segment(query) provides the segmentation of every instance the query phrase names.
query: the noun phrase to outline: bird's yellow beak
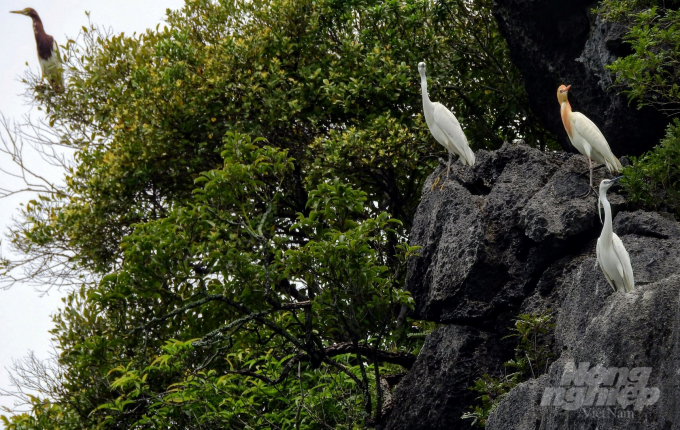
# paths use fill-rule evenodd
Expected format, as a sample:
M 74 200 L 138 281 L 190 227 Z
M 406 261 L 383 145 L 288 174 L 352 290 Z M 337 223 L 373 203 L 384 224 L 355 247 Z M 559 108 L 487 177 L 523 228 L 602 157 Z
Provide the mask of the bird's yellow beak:
M 565 91 L 566 92 L 570 89 L 571 85 L 567 85 L 569 86 L 566 86 Z
M 19 14 L 23 14 L 21 15 L 25 14 L 25 11 L 21 10 L 19 11 L 10 11 L 10 13 Z

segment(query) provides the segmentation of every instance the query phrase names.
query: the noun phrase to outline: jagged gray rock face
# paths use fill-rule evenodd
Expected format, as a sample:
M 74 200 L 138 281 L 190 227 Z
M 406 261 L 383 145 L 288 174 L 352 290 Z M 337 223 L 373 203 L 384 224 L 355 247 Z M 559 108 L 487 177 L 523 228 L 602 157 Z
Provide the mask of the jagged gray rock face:
M 656 145 L 663 136 L 663 132 L 668 119 L 651 108 L 637 110 L 634 105 L 630 106 L 625 96 L 617 95 L 617 89 L 611 87 L 612 80 L 605 66 L 610 64 L 618 57 L 628 55 L 631 51 L 630 46 L 622 41 L 627 29 L 618 24 L 603 23 L 590 12 L 599 2 L 587 0 L 560 1 L 556 0 L 493 0 L 494 13 L 501 31 L 508 43 L 512 60 L 519 68 L 523 77 L 533 111 L 551 131 L 557 134 L 564 150 L 575 151 L 569 141 L 562 125 L 556 95 L 559 84 L 572 85 L 569 99 L 574 111 L 582 112 L 597 124 L 607 139 L 613 151 L 617 156 L 641 154 Z
M 564 163 L 539 192 L 532 196 L 520 214 L 520 226 L 524 228 L 525 235 L 533 241 L 540 242 L 547 240 L 564 240 L 587 231 L 593 227 L 593 218 L 594 210 L 591 199 L 581 198 L 584 192 L 588 192 L 588 184 L 579 173 L 583 160 L 579 157 L 571 157 Z
M 588 165 L 584 156 L 541 152 L 524 145 L 506 144 L 496 152 L 477 151 L 477 162 L 473 168 L 457 164 L 453 167 L 450 180 L 432 189 L 433 180 L 443 173 L 443 164 L 427 181 L 411 232 L 410 244 L 422 246 L 419 257 L 410 259 L 406 287 L 413 295 L 416 303 L 415 314 L 417 318 L 440 322 L 470 324 L 480 327 L 496 325 L 499 315 L 516 310 L 523 299 L 536 285 L 540 273 L 554 260 L 565 253 L 581 240 L 579 236 L 593 228 L 597 219 L 596 199 L 594 195 L 581 197 L 588 188 L 588 178 L 582 174 Z
M 680 428 L 680 319 L 679 315 L 680 275 L 677 274 L 640 287 L 629 293 L 610 293 L 603 299 L 600 292 L 589 289 L 579 289 L 580 297 L 568 296 L 574 301 L 563 303 L 560 313 L 576 312 L 585 302 L 598 302 L 599 311 L 593 312 L 593 306 L 589 307 L 592 316 L 583 325 L 565 324 L 565 320 L 573 323 L 573 317 L 558 318 L 558 327 L 562 328 L 559 341 L 564 349 L 559 359 L 552 365 L 548 374 L 513 389 L 492 414 L 487 423 L 487 430 L 532 430 L 539 428 L 548 430 L 575 429 L 676 429 Z M 560 387 L 566 362 L 589 363 L 591 370 L 596 364 L 609 368 L 649 368 L 651 372 L 645 388 L 659 390 L 658 400 L 635 411 L 635 402 L 640 394 L 633 391 L 628 404 L 580 406 L 574 410 L 565 410 L 564 406 L 556 406 L 553 401 L 540 406 L 547 389 Z
M 514 388 L 492 414 L 487 422 L 487 428 L 503 428 L 504 430 L 519 429 L 541 429 L 540 422 L 537 418 L 540 414 L 540 402 L 545 388 L 547 384 L 548 375 L 542 375 L 541 377 L 523 383 Z M 524 406 L 520 408 L 512 406 L 521 404 Z M 509 427 L 502 427 L 505 425 Z
M 459 419 L 477 394 L 467 389 L 484 373 L 503 374 L 503 362 L 513 356 L 514 341 L 504 339 L 513 318 L 520 313 L 552 310 L 556 327 L 550 343 L 556 359 L 546 375 L 518 386 L 506 397 L 487 423 L 487 429 L 674 429 L 680 426 L 680 223 L 656 213 L 625 211 L 625 203 L 614 187 L 607 195 L 615 211 L 614 228 L 631 256 L 637 287 L 632 293 L 614 293 L 596 264 L 595 245 L 601 231 L 595 195 L 581 196 L 588 187 L 585 156 L 544 153 L 526 146 L 506 145 L 496 152 L 479 151 L 474 169 L 456 164 L 442 190 L 431 187 L 438 174 L 445 173 L 443 163 L 428 180 L 409 243 L 422 246 L 420 255 L 408 263 L 407 286 L 416 300 L 416 318 L 447 323 L 428 338 L 411 372 L 395 389 L 393 407 L 384 429 L 468 429 L 471 421 Z M 558 387 L 566 362 L 588 362 L 610 367 L 652 367 L 648 386 L 660 388 L 660 400 L 633 416 L 616 409 L 617 419 L 607 421 L 609 412 L 589 411 L 590 415 L 540 405 L 545 388 Z M 598 171 L 597 184 L 605 173 Z
M 630 254 L 637 285 L 633 293 L 613 293 L 596 264 L 592 249 L 595 243 L 589 243 L 581 254 L 576 255 L 555 282 L 551 300 L 544 301 L 540 307 L 552 307 L 556 312 L 555 349 L 559 355 L 547 375 L 538 380 L 515 389 L 503 401 L 487 423 L 487 429 L 496 430 L 504 429 L 533 430 L 538 422 L 541 429 L 604 429 L 680 429 L 680 224 L 656 213 L 639 212 L 620 212 L 615 218 L 614 227 Z M 621 405 L 582 407 L 570 412 L 554 405 L 539 406 L 546 388 L 559 387 L 565 364 L 570 361 L 608 367 L 650 367 L 651 373 L 647 386 L 660 388 L 659 400 L 637 412 L 631 404 L 625 408 Z M 534 296 L 526 302 L 538 302 Z
M 556 313 L 555 344 L 557 351 L 572 350 L 581 344 L 588 331 L 592 329 L 593 320 L 607 311 L 608 301 L 616 297 L 627 297 L 623 294 L 614 294 L 597 264 L 594 253 L 595 240 L 586 245 L 582 252 L 570 258 L 569 266 L 562 271 L 560 277 L 553 280 L 556 289 L 551 293 L 556 296 L 551 300 Z M 631 213 L 623 211 L 615 216 L 614 229 L 620 237 L 631 258 L 638 293 L 652 284 L 680 274 L 680 225 L 657 214 L 639 211 Z M 631 317 L 639 317 L 632 306 L 627 311 L 631 312 Z M 676 316 L 675 312 L 667 317 L 680 318 L 680 314 Z M 531 302 L 533 297 L 526 301 Z
M 459 422 L 462 414 L 468 411 L 467 406 L 472 403 L 477 395 L 468 389 L 458 390 L 453 387 L 470 386 L 469 374 L 487 373 L 496 367 L 498 358 L 505 355 L 502 350 L 505 342 L 496 334 L 482 331 L 474 328 L 452 325 L 447 325 L 434 330 L 428 337 L 413 369 L 398 386 L 410 389 L 396 389 L 393 399 L 394 408 L 386 428 L 397 430 L 452 428 L 450 424 Z M 462 423 L 461 428 L 469 428 L 469 423 Z

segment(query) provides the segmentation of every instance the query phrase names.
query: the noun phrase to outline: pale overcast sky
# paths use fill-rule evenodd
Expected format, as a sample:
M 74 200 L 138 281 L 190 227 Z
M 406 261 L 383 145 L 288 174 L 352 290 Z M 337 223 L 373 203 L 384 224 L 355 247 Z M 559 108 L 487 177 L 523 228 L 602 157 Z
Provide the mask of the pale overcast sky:
M 2 64 L 0 71 L 0 114 L 19 121 L 24 115 L 29 114 L 34 117 L 40 114 L 35 110 L 30 110 L 21 96 L 24 92 L 24 85 L 18 81 L 26 69 L 26 64 L 35 71 L 39 69 L 33 32 L 30 18 L 7 12 L 33 6 L 40 15 L 47 33 L 52 35 L 61 46 L 69 38 L 75 39 L 83 25 L 89 24 L 84 11 L 91 11 L 90 18 L 93 23 L 113 28 L 114 32 L 139 33 L 163 23 L 166 9 L 178 9 L 184 4 L 184 0 L 118 0 L 112 1 L 90 0 L 0 0 L 0 57 Z M 8 388 L 8 373 L 5 369 L 10 367 L 13 359 L 25 357 L 31 349 L 40 358 L 46 358 L 50 349 L 50 336 L 48 332 L 53 326 L 50 317 L 60 305 L 61 294 L 54 290 L 43 297 L 30 286 L 18 285 L 7 291 L 0 291 L 0 388 Z M 34 197 L 27 195 L 21 195 L 10 199 L 0 200 L 0 226 L 3 236 L 20 203 Z M 0 172 L 0 186 L 13 183 L 11 178 Z M 0 397 L 0 406 L 12 406 L 14 400 Z M 59 172 L 52 172 L 52 178 L 56 183 L 60 178 Z M 7 254 L 7 240 L 3 240 L 2 253 Z M 7 167 L 8 160 L 0 157 L 0 163 Z

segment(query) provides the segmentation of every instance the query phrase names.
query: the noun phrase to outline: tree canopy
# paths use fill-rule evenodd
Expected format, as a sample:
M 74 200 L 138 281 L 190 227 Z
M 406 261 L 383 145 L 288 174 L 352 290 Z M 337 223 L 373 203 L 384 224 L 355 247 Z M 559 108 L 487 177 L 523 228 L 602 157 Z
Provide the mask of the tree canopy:
M 617 59 L 609 68 L 615 76 L 617 86 L 633 100 L 639 107 L 650 105 L 670 116 L 680 114 L 680 54 L 677 47 L 680 42 L 680 3 L 676 0 L 663 1 L 651 0 L 604 0 L 597 11 L 604 20 L 623 24 L 628 30 L 624 38 L 630 50 L 630 54 Z
M 680 168 L 680 123 L 677 118 L 680 113 L 680 31 L 680 3 L 676 0 L 663 1 L 653 0 L 604 0 L 596 11 L 602 19 L 622 25 L 627 29 L 624 40 L 630 52 L 608 66 L 615 78 L 615 87 L 628 96 L 630 101 L 639 107 L 650 106 L 676 119 L 668 125 L 666 135 L 657 147 L 640 157 L 633 159 L 633 165 L 625 171 L 623 183 L 631 202 L 647 209 L 668 211 L 680 219 Z
M 130 36 L 109 34 L 93 24 L 64 46 L 68 87 L 62 95 L 51 91 L 35 77 L 27 79 L 35 103 L 45 109 L 52 140 L 38 140 L 43 149 L 59 144 L 75 151 L 74 163 L 66 166 L 65 187 L 49 186 L 22 211 L 22 220 L 12 231 L 12 243 L 23 258 L 3 261 L 5 284 L 27 277 L 39 285 L 71 288 L 51 332 L 59 354 L 52 368 L 28 359 L 15 369 L 28 387 L 40 379 L 42 397 L 30 398 L 32 412 L 3 418 L 9 429 L 154 428 L 278 428 L 283 429 L 362 428 L 382 420 L 394 380 L 413 364 L 420 343 L 416 335 L 430 326 L 403 317 L 412 301 L 403 286 L 406 259 L 417 250 L 405 243 L 425 179 L 446 151 L 433 140 L 423 120 L 417 62 L 427 61 L 431 96 L 455 111 L 474 149 L 493 148 L 519 137 L 540 148 L 554 142 L 529 111 L 524 88 L 490 12 L 490 0 L 399 1 L 277 0 L 192 0 L 179 11 L 168 11 L 168 27 Z

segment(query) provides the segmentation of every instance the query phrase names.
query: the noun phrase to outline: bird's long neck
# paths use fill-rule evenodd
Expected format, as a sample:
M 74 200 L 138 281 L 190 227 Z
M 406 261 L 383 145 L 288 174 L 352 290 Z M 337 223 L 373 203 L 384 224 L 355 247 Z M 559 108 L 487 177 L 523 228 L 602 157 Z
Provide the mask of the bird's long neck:
M 43 26 L 41 19 L 37 16 L 31 16 L 33 20 L 34 33 L 35 37 L 38 54 L 41 59 L 45 60 L 49 60 L 52 55 L 53 47 L 53 38 L 46 33 Z
M 561 103 L 561 115 L 562 121 L 566 131 L 571 139 L 573 137 L 571 127 L 571 123 L 568 116 L 572 113 L 572 109 L 568 100 Z
M 605 246 L 611 246 L 613 237 L 612 214 L 611 207 L 606 197 L 606 190 L 600 190 L 599 197 L 604 209 L 605 217 L 603 229 L 600 238 Z
M 34 33 L 37 41 L 39 37 L 39 35 L 43 35 L 46 34 L 44 29 L 43 24 L 39 16 L 31 16 L 33 23 Z
M 432 103 L 429 98 L 427 88 L 427 82 L 425 74 L 421 74 L 421 85 L 423 105 L 426 121 L 430 121 L 431 119 L 432 112 L 433 106 L 432 108 Z

